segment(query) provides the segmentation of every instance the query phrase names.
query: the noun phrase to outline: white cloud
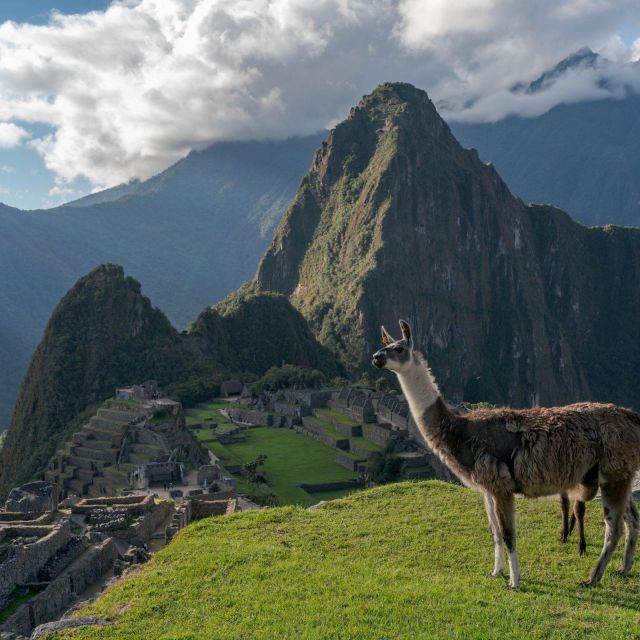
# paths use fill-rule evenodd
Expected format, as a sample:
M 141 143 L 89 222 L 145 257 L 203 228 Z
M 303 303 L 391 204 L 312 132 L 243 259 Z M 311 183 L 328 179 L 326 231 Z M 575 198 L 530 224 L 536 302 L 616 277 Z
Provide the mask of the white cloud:
M 0 120 L 46 123 L 53 133 L 30 142 L 57 177 L 57 190 L 79 177 L 86 177 L 94 187 L 105 187 L 134 178 L 146 178 L 195 148 L 205 147 L 217 140 L 280 137 L 314 132 L 343 117 L 358 98 L 384 80 L 407 80 L 421 86 L 453 113 L 467 100 L 474 99 L 478 118 L 489 118 L 505 111 L 505 88 L 517 80 L 529 79 L 586 43 L 598 47 L 610 43 L 623 18 L 640 13 L 636 0 L 540 0 L 536 3 L 517 0 L 121 0 L 104 11 L 72 16 L 55 15 L 47 26 L 7 23 L 0 26 Z M 511 107 L 530 111 L 532 103 L 521 96 Z M 552 94 L 535 98 L 538 109 L 552 101 Z M 592 95 L 576 78 L 575 95 Z
M 14 169 L 12 166 L 4 164 L 6 165 L 0 165 L 0 172 L 7 173 L 13 173 Z
M 28 131 L 10 122 L 0 122 L 0 148 L 10 148 L 19 146 L 24 139 L 29 137 Z

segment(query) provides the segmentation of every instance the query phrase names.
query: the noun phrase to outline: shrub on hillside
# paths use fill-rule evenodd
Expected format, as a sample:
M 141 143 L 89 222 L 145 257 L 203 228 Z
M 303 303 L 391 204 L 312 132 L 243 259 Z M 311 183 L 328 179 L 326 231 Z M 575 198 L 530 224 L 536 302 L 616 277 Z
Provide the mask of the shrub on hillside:
M 273 367 L 266 372 L 266 374 L 255 383 L 252 388 L 252 393 L 257 396 L 264 391 L 275 391 L 286 388 L 291 389 L 314 388 L 318 388 L 324 385 L 326 381 L 323 373 L 315 369 L 305 367 L 286 364 L 279 367 Z

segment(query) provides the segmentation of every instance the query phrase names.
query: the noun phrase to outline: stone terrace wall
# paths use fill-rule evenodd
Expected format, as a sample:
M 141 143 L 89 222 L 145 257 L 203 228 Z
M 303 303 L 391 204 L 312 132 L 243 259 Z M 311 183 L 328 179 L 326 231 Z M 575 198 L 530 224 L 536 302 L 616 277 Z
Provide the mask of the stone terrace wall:
M 150 539 L 152 535 L 164 521 L 168 519 L 174 508 L 172 502 L 164 501 L 156 505 L 154 509 L 148 512 L 141 521 L 134 524 L 125 530 L 114 532 L 116 537 L 138 544 L 145 542 Z
M 240 408 L 229 408 L 227 411 L 230 418 L 235 421 L 243 423 L 264 426 L 280 426 L 280 424 L 274 425 L 274 416 L 260 411 Z
M 231 497 L 227 499 L 209 500 L 194 499 L 192 502 L 192 519 L 199 519 L 212 516 L 224 515 L 235 511 L 237 501 L 235 497 Z
M 72 506 L 72 513 L 85 514 L 102 507 L 104 508 L 114 507 L 121 511 L 126 511 L 132 513 L 143 513 L 151 509 L 154 505 L 154 501 L 153 496 L 148 495 L 144 496 L 136 495 L 131 496 L 95 498 L 84 499 Z
M 5 531 L 7 535 L 27 536 L 44 535 L 37 542 L 25 545 L 12 545 L 11 554 L 0 566 L 0 598 L 7 596 L 12 592 L 17 584 L 23 584 L 32 580 L 51 557 L 60 549 L 69 542 L 71 535 L 69 520 L 66 520 L 52 527 L 6 527 Z
M 89 549 L 66 570 L 50 583 L 46 589 L 23 605 L 9 618 L 0 627 L 0 631 L 10 631 L 28 636 L 34 628 L 38 625 L 52 620 L 65 611 L 78 595 L 94 583 L 112 567 L 117 555 L 117 549 L 112 537 Z
M 28 513 L 16 512 L 0 511 L 0 526 L 7 524 L 15 525 L 19 524 L 28 525 L 40 525 L 49 523 L 53 518 L 53 512 L 45 513 Z

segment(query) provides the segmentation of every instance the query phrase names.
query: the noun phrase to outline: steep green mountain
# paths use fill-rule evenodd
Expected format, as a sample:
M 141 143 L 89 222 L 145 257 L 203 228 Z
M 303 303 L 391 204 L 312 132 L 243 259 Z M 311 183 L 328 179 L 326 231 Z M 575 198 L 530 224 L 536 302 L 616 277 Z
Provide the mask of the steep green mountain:
M 146 181 L 124 185 L 48 211 L 24 211 L 0 205 L 0 310 L 0 431 L 8 423 L 22 377 L 56 303 L 80 276 L 102 263 L 112 262 L 124 265 L 126 271 L 144 283 L 145 290 L 177 327 L 185 327 L 205 305 L 222 298 L 253 275 L 257 262 L 271 240 L 273 228 L 293 196 L 321 137 L 312 136 L 283 141 L 221 143 L 191 154 L 162 173 Z
M 200 352 L 209 360 L 215 360 L 232 370 L 253 372 L 260 375 L 272 367 L 285 363 L 320 369 L 326 376 L 332 376 L 341 371 L 332 353 L 317 342 L 303 317 L 283 295 L 270 292 L 257 292 L 252 285 L 246 285 L 213 307 L 203 311 L 188 330 L 188 337 L 196 340 Z
M 122 267 L 104 264 L 81 279 L 57 306 L 46 328 L 44 337 L 34 354 L 22 388 L 0 457 L 0 493 L 30 478 L 34 472 L 43 469 L 56 448 L 74 426 L 74 419 L 90 406 L 113 394 L 115 386 L 128 380 L 134 382 L 146 379 L 157 379 L 163 383 L 169 382 L 177 371 L 185 371 L 189 362 L 189 355 L 177 332 L 162 313 L 153 307 L 140 291 L 140 285 L 131 278 L 125 278 Z
M 98 267 L 77 282 L 58 304 L 46 328 L 44 337 L 34 354 L 22 387 L 0 456 L 0 495 L 44 470 L 49 459 L 96 404 L 113 395 L 115 387 L 155 379 L 177 399 L 189 402 L 198 399 L 198 393 L 212 393 L 224 376 L 239 375 L 261 376 L 274 364 L 288 363 L 320 368 L 329 375 L 339 371 L 332 354 L 315 340 L 304 319 L 284 295 L 255 293 L 249 287 L 233 294 L 213 308 L 203 311 L 188 332 L 178 333 L 164 314 L 142 295 L 139 282 L 130 277 L 125 277 L 123 268 L 112 263 Z
M 418 346 L 424 350 L 448 398 L 456 400 L 504 402 L 516 405 L 565 403 L 579 399 L 602 399 L 640 407 L 640 229 L 581 227 L 556 207 L 526 205 L 511 193 L 494 168 L 481 162 L 476 152 L 461 147 L 424 92 L 406 84 L 388 82 L 363 99 L 346 120 L 333 129 L 315 159 L 259 267 L 256 278 L 258 288 L 286 294 L 308 320 L 315 335 L 353 371 L 367 369 L 371 352 L 379 346 L 379 324 L 394 327 L 399 316 L 411 322 Z
M 640 226 L 640 144 L 640 96 L 631 93 L 622 98 L 558 105 L 542 115 L 534 118 L 511 116 L 493 123 L 470 123 L 452 122 L 451 127 L 458 140 L 465 146 L 477 148 L 482 159 L 493 163 L 512 191 L 528 202 L 554 203 L 564 209 L 575 219 L 587 225 L 611 223 Z

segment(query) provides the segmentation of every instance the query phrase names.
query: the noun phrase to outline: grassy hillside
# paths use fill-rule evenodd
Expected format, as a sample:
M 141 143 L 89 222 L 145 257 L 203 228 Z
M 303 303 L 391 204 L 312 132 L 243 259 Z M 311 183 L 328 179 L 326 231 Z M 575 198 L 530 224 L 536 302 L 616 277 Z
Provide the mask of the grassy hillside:
M 345 639 L 528 638 L 636 638 L 640 636 L 640 604 L 637 568 L 626 581 L 609 569 L 598 590 L 582 590 L 577 585 L 595 562 L 595 551 L 602 542 L 599 505 L 588 506 L 587 523 L 590 546 L 588 558 L 580 558 L 574 545 L 563 546 L 557 541 L 559 520 L 556 501 L 520 501 L 518 505 L 523 578 L 521 591 L 507 591 L 505 580 L 486 576 L 492 565 L 492 543 L 479 495 L 461 487 L 431 481 L 391 485 L 353 495 L 311 512 L 299 508 L 287 507 L 200 521 L 180 533 L 174 541 L 136 574 L 125 578 L 82 613 L 111 616 L 117 622 L 112 628 L 86 628 L 47 637 L 59 639 L 235 639 Z

